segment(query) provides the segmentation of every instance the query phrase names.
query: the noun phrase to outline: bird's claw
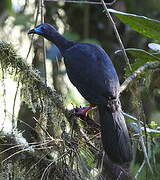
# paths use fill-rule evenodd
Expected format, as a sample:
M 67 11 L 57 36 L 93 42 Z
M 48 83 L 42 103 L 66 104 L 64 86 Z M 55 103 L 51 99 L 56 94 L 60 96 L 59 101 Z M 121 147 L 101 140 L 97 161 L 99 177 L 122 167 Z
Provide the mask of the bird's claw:
M 81 118 L 82 120 L 86 120 L 88 116 L 87 112 L 90 110 L 90 107 L 80 107 L 82 106 L 74 108 L 74 115 Z

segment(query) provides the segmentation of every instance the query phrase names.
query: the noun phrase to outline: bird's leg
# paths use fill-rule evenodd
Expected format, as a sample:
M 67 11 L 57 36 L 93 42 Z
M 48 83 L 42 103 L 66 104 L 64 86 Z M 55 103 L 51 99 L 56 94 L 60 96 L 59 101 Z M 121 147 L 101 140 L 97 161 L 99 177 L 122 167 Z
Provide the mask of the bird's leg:
M 87 116 L 89 111 L 93 109 L 94 108 L 91 104 L 90 106 L 84 107 L 77 108 L 79 107 L 75 108 L 75 115 L 84 119 L 86 119 Z

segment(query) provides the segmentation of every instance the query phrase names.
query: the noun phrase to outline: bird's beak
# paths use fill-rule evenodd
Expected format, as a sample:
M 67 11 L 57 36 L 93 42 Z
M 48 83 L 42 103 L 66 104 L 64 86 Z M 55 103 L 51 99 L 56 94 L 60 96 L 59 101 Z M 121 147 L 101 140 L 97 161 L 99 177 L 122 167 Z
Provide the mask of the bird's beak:
M 35 34 L 36 33 L 35 29 L 32 29 L 28 31 L 28 34 Z

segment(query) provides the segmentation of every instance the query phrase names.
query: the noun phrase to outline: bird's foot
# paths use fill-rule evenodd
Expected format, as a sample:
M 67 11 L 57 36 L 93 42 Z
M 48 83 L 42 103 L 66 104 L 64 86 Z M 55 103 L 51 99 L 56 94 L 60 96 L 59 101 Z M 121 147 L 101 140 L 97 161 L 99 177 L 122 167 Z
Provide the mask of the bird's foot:
M 74 114 L 78 117 L 79 117 L 84 120 L 86 120 L 88 115 L 88 111 L 92 109 L 92 107 L 90 106 L 86 106 L 88 107 L 78 107 L 74 108 L 75 112 Z
M 98 123 L 97 125 L 97 122 L 92 119 L 88 114 L 88 110 L 89 111 L 93 109 L 95 108 L 91 106 L 86 106 L 88 107 L 75 107 L 74 110 L 74 115 L 80 118 L 81 120 L 82 126 L 83 124 L 83 129 L 87 134 L 91 135 L 95 135 L 99 133 L 99 131 L 100 127 Z

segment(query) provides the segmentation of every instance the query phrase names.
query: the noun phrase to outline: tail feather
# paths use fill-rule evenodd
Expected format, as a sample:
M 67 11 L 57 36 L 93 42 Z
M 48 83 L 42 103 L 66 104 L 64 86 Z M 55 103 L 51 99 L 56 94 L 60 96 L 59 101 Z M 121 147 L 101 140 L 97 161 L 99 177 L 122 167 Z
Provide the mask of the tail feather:
M 105 151 L 111 160 L 115 162 L 116 163 L 122 164 L 128 162 L 130 162 L 132 159 L 132 152 L 130 140 L 127 128 L 125 122 L 124 117 L 122 113 L 122 111 L 120 107 L 113 112 L 105 105 L 100 105 L 98 106 L 100 117 L 101 131 L 102 143 Z

